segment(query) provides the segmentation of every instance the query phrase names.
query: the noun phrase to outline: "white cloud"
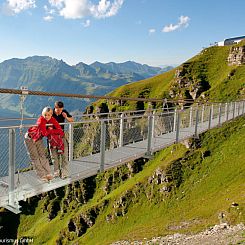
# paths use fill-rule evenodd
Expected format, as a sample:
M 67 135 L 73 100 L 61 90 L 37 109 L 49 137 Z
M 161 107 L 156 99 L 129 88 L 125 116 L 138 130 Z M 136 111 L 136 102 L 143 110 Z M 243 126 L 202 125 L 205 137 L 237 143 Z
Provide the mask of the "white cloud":
M 43 17 L 44 20 L 49 22 L 53 20 L 54 17 L 50 15 Z
M 162 32 L 171 32 L 181 28 L 185 28 L 188 27 L 190 19 L 188 16 L 181 16 L 179 17 L 179 21 L 178 23 L 174 25 L 172 24 L 165 26 L 164 27 L 162 30 Z
M 98 19 L 111 17 L 116 15 L 123 4 L 125 0 L 99 0 L 96 5 L 93 1 L 95 0 L 48 0 L 48 6 L 44 4 L 45 15 L 44 19 L 50 21 L 57 14 L 64 17 L 66 19 L 79 19 L 89 17 L 97 18 Z M 7 13 L 13 14 L 17 14 L 25 10 L 36 7 L 36 0 L 5 0 L 5 2 L 3 5 L 3 10 Z
M 31 8 L 35 8 L 36 7 L 35 2 L 35 0 L 7 0 L 5 8 L 6 7 L 11 13 L 16 14 L 17 14 L 23 11 Z
M 82 23 L 84 27 L 89 27 L 91 23 L 91 21 L 90 20 L 86 20 L 86 21 Z
M 149 34 L 150 35 L 156 32 L 156 30 L 152 28 L 148 30 Z
M 43 18 L 45 21 L 50 22 L 52 21 L 54 17 L 55 11 L 54 9 L 49 9 L 47 5 L 44 5 L 44 9 L 46 14 Z
M 85 0 L 64 0 L 64 4 L 62 8 L 59 10 L 59 14 L 65 18 L 68 19 L 75 19 L 82 18 L 88 15 L 89 14 L 89 10 L 87 1 Z
M 75 19 L 84 18 L 90 16 L 94 17 L 95 18 L 105 18 L 110 17 L 116 15 L 119 10 L 123 4 L 124 0 L 115 0 L 111 4 L 111 1 L 105 0 L 100 0 L 98 4 L 94 4 L 90 1 L 86 0 L 49 0 L 49 2 L 52 8 L 56 8 L 58 11 L 60 16 L 62 16 L 67 19 Z
M 64 6 L 63 5 L 64 0 L 49 0 L 49 2 L 52 7 L 56 7 L 56 8 L 60 9 Z
M 49 9 L 47 5 L 44 5 L 44 8 L 46 15 L 54 15 L 56 11 L 53 9 Z

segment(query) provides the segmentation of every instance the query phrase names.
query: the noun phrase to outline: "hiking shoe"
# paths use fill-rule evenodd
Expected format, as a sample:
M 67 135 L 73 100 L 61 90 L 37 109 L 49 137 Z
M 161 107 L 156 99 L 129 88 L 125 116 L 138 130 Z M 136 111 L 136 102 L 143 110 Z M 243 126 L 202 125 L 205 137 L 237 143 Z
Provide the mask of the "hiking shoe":
M 53 176 L 51 174 L 47 174 L 49 175 L 46 175 L 47 180 L 49 181 L 53 179 Z
M 46 183 L 46 182 L 50 181 L 47 179 L 47 176 L 43 176 L 41 179 L 42 181 Z
M 54 174 L 54 178 L 59 178 L 60 176 L 60 175 L 59 171 L 55 171 Z
M 62 174 L 61 177 L 63 179 L 65 179 L 69 177 L 67 174 Z

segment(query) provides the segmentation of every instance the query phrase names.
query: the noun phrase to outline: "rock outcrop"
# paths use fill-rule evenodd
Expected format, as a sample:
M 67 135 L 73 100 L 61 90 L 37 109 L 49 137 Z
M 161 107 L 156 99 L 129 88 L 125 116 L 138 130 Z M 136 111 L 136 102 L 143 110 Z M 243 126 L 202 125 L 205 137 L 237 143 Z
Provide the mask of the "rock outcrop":
M 177 68 L 175 75 L 175 79 L 170 88 L 169 93 L 170 97 L 174 99 L 190 99 L 194 100 L 198 98 L 201 94 L 202 92 L 207 91 L 210 87 L 205 74 L 206 67 L 202 67 L 200 68 L 200 72 L 196 73 L 196 67 L 194 66 L 200 66 L 200 64 L 186 63 L 184 63 L 178 70 Z
M 228 65 L 237 65 L 235 66 L 244 65 L 245 63 L 245 46 L 242 46 L 238 47 L 231 47 L 230 52 L 228 58 Z

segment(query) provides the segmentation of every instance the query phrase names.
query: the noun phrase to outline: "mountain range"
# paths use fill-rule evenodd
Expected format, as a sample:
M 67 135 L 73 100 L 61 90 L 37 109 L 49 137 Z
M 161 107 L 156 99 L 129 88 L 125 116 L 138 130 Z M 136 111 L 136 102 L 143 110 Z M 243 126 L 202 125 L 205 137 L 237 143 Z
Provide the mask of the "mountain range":
M 14 58 L 0 63 L 0 88 L 18 89 L 22 86 L 26 87 L 30 90 L 52 92 L 83 94 L 103 95 L 122 85 L 141 80 L 160 74 L 173 68 L 170 66 L 163 68 L 149 66 L 145 64 L 143 65 L 132 61 L 128 61 L 123 63 L 113 63 L 115 62 L 105 63 L 95 62 L 89 65 L 82 62 L 72 66 L 69 65 L 62 60 L 58 60 L 47 56 L 34 56 L 23 59 Z M 56 99 L 62 99 L 72 112 L 76 110 L 82 111 L 91 102 L 87 100 L 83 101 L 66 98 L 49 97 L 48 99 L 40 96 L 28 96 L 25 101 L 25 113 L 28 115 L 38 115 L 41 110 L 40 106 L 52 105 Z M 1 101 L 0 109 L 19 111 L 18 102 L 19 104 L 19 96 L 15 95 L 6 95 L 1 95 Z

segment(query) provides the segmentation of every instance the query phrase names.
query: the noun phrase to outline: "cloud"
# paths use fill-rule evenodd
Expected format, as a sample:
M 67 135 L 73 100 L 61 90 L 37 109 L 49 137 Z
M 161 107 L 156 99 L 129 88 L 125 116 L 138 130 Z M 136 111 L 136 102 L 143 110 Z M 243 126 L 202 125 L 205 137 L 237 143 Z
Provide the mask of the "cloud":
M 17 14 L 23 11 L 31 8 L 35 8 L 36 7 L 35 2 L 35 0 L 7 0 L 5 4 L 4 5 L 5 9 L 9 12 L 13 14 Z
M 110 17 L 116 15 L 118 11 L 121 7 L 123 4 L 124 0 L 114 0 L 114 1 L 112 4 L 110 1 L 104 0 L 100 0 L 99 4 L 97 5 L 92 5 L 90 8 L 91 13 L 93 17 L 98 18 L 103 18 Z
M 45 21 L 50 22 L 54 19 L 55 10 L 53 9 L 49 9 L 47 5 L 44 5 L 45 15 L 43 18 Z
M 90 20 L 86 20 L 86 21 L 81 24 L 85 27 L 85 28 L 90 26 L 91 22 Z
M 148 30 L 149 35 L 150 35 L 156 32 L 156 31 L 157 30 L 152 28 Z
M 50 15 L 43 17 L 44 20 L 48 22 L 52 21 L 54 17 Z
M 174 25 L 172 24 L 165 26 L 164 27 L 162 30 L 162 32 L 171 32 L 176 30 L 179 29 L 188 27 L 190 19 L 188 16 L 181 16 L 179 17 L 179 21 L 178 23 Z
M 61 2 L 63 2 L 62 7 L 59 6 L 61 5 L 57 5 L 58 11 L 60 16 L 62 16 L 67 19 L 76 19 L 83 18 L 89 14 L 89 10 L 87 1 L 85 0 L 65 0 Z
M 48 0 L 48 6 L 44 4 L 45 15 L 44 20 L 49 21 L 53 19 L 56 14 L 63 17 L 66 19 L 79 19 L 88 17 L 92 17 L 98 19 L 111 17 L 116 15 L 122 6 L 125 0 L 99 0 L 97 4 L 93 3 L 94 0 Z M 37 0 L 6 0 L 1 9 L 7 14 L 17 14 L 28 9 L 35 8 Z
M 98 4 L 94 4 L 90 1 L 86 0 L 49 0 L 49 3 L 51 7 L 56 9 L 58 12 L 60 16 L 62 16 L 67 19 L 76 19 L 85 18 L 91 16 L 98 19 L 110 17 L 116 15 L 123 4 L 124 0 L 114 0 L 113 2 L 106 0 L 100 0 Z

